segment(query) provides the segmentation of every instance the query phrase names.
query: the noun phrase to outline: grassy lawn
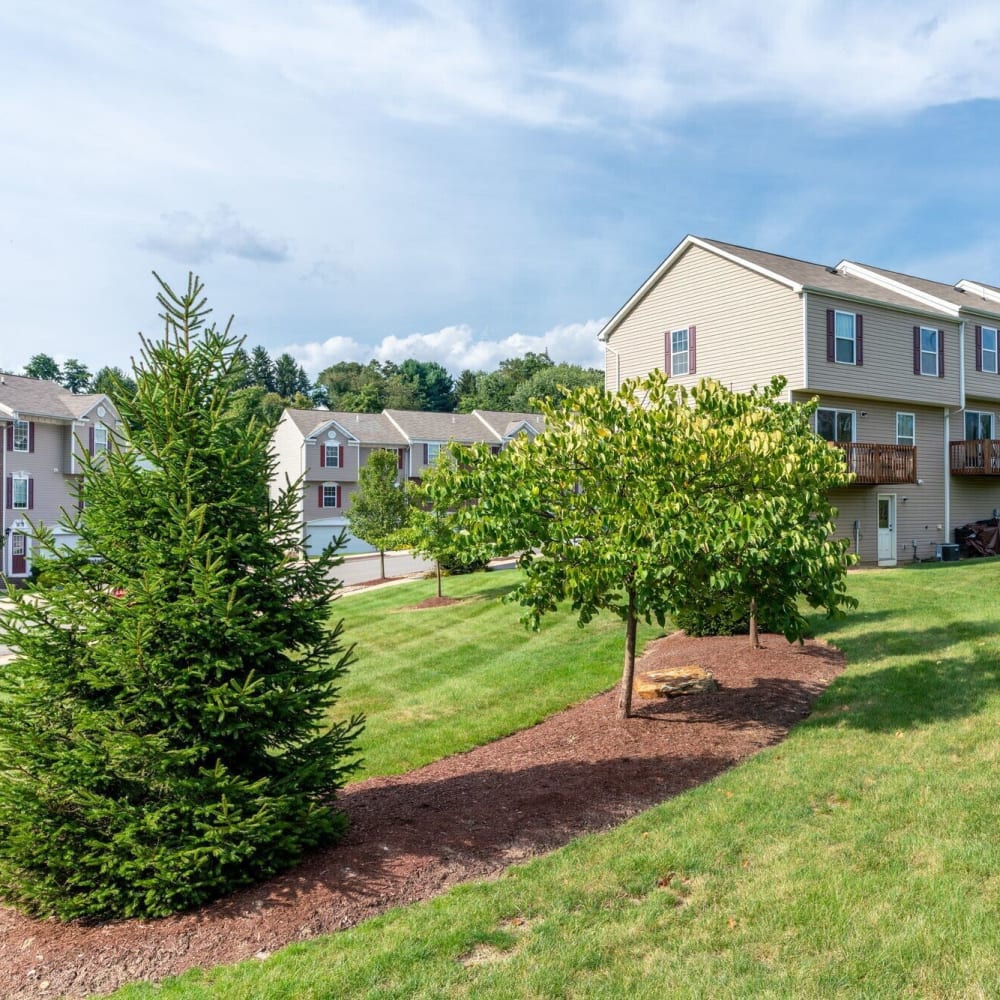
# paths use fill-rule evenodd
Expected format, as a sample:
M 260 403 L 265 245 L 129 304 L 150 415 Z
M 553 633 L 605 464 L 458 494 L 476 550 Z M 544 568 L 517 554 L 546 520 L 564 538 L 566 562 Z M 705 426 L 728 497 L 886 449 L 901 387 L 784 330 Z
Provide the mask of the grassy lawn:
M 856 574 L 850 582 L 861 608 L 826 636 L 845 650 L 851 665 L 789 739 L 712 782 L 644 814 L 610 833 L 582 838 L 561 851 L 515 869 L 497 882 L 464 886 L 427 903 L 397 910 L 341 934 L 289 947 L 267 960 L 190 974 L 159 987 L 129 987 L 117 996 L 260 998 L 411 997 L 989 997 L 1000 995 L 1000 784 L 997 780 L 1000 724 L 1000 641 L 990 594 L 1000 590 L 1000 560 Z
M 540 633 L 530 633 L 519 621 L 521 607 L 500 602 L 520 578 L 514 570 L 445 578 L 444 595 L 461 599 L 461 604 L 413 611 L 410 606 L 437 593 L 434 580 L 353 593 L 335 603 L 336 616 L 345 618 L 345 640 L 357 643 L 358 659 L 344 680 L 334 714 L 340 719 L 356 711 L 366 713 L 367 725 L 361 741 L 365 767 L 357 777 L 400 773 L 515 732 L 615 684 L 620 677 L 624 645 L 624 624 L 609 614 L 580 629 L 573 614 L 561 613 L 544 619 Z M 640 631 L 640 646 L 663 631 L 648 627 Z

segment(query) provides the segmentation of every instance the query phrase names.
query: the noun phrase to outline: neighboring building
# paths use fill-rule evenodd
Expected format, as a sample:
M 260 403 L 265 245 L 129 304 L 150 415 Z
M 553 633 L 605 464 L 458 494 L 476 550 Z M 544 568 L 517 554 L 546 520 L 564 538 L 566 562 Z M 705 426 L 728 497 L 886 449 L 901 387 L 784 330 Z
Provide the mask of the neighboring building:
M 949 285 L 844 260 L 830 267 L 688 235 L 605 326 L 600 335 L 606 346 L 606 386 L 614 391 L 624 380 L 661 368 L 682 384 L 691 385 L 708 375 L 741 392 L 778 374 L 785 376 L 787 400 L 819 399 L 815 431 L 842 448 L 856 481 L 831 497 L 838 509 L 837 534 L 849 538 L 864 562 L 888 565 L 914 558 L 929 558 L 953 538 L 952 527 L 991 516 L 1000 505 L 1000 431 L 996 423 L 1000 402 L 1000 289 L 967 281 Z
M 275 492 L 289 482 L 300 481 L 300 508 L 307 553 L 317 554 L 341 531 L 348 532 L 347 511 L 352 493 L 357 489 L 358 473 L 374 450 L 389 450 L 396 453 L 400 482 L 420 478 L 422 470 L 435 461 L 442 447 L 450 443 L 469 444 L 483 441 L 497 450 L 520 432 L 533 436 L 543 429 L 543 418 L 538 414 L 474 411 L 470 415 L 418 411 L 386 410 L 378 414 L 290 409 L 286 409 L 274 432 L 273 445 L 277 460 L 276 475 L 271 487 Z M 371 551 L 371 546 L 347 534 L 346 553 Z
M 92 455 L 106 451 L 118 425 L 118 415 L 111 401 L 103 394 L 75 395 L 53 382 L 0 373 L 0 432 L 3 436 L 0 481 L 4 490 L 1 519 L 3 545 L 0 551 L 0 575 L 15 581 L 30 574 L 32 559 L 38 548 L 31 526 L 43 524 L 53 529 L 59 542 L 71 547 L 77 539 L 59 524 L 64 511 L 76 506 L 75 488 L 82 471 L 80 460 L 83 450 Z

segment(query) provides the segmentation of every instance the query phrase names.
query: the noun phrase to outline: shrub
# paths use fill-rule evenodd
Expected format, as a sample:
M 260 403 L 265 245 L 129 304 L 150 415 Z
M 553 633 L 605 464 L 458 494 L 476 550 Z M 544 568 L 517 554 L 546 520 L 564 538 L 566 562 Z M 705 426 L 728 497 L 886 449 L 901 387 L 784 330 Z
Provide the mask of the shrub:
M 725 594 L 707 594 L 695 604 L 674 612 L 671 617 L 675 625 L 691 636 L 736 635 L 745 635 L 749 633 L 749 608 L 746 599 L 739 595 Z M 758 621 L 758 628 L 764 630 L 764 625 Z

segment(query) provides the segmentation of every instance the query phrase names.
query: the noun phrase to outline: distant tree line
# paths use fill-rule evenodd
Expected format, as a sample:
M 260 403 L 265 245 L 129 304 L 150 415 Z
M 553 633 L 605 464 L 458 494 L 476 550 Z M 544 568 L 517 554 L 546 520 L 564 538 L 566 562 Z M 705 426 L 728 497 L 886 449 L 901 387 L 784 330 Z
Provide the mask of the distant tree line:
M 463 370 L 456 381 L 440 363 L 413 359 L 397 362 L 372 360 L 366 364 L 352 361 L 339 362 L 324 369 L 313 384 L 302 366 L 287 351 L 274 359 L 263 345 L 248 349 L 239 345 L 233 355 L 237 386 L 230 404 L 248 419 L 255 414 L 271 426 L 276 423 L 285 407 L 310 409 L 324 406 L 332 410 L 377 413 L 384 409 L 422 410 L 436 412 L 468 412 L 478 409 L 524 412 L 535 409 L 534 400 L 555 401 L 560 386 L 572 389 L 603 385 L 603 373 L 597 369 L 552 361 L 547 351 L 506 359 L 493 371 Z M 104 366 L 94 374 L 74 357 L 59 365 L 49 354 L 34 354 L 22 372 L 26 376 L 54 381 L 74 393 L 104 393 L 113 400 L 134 398 L 136 382 L 119 367 Z

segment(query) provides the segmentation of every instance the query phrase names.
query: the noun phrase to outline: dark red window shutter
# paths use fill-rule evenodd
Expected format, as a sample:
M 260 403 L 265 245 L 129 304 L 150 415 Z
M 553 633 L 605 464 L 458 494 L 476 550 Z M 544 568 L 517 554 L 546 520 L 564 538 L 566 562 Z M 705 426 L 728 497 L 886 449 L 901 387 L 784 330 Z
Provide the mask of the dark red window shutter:
M 29 510 L 33 509 L 34 487 L 34 482 L 33 478 L 28 478 L 28 508 Z
M 326 445 L 321 443 L 320 446 L 320 464 L 321 468 L 326 467 Z
M 860 314 L 856 314 L 855 321 L 856 349 L 856 366 L 863 366 L 863 316 Z
M 428 444 L 424 442 L 423 447 L 423 463 L 424 465 L 428 464 L 429 456 Z
M 938 377 L 943 378 L 944 376 L 944 330 L 939 328 L 938 333 Z
M 95 452 L 95 429 L 92 425 L 89 429 L 89 441 L 88 448 L 90 457 L 93 456 Z
M 921 373 L 920 358 L 920 330 L 919 326 L 913 326 L 913 368 L 914 374 L 918 375 Z
M 6 478 L 6 509 L 13 509 L 13 477 L 10 473 Z
M 404 466 L 404 453 L 402 448 L 397 449 L 397 469 L 402 470 Z
M 13 451 L 13 441 L 14 429 L 13 424 L 9 424 L 7 428 L 7 451 Z
M 344 469 L 344 447 L 342 444 L 339 448 L 339 467 Z
M 35 426 L 34 422 L 29 422 L 29 452 L 33 453 L 35 449 Z
M 981 325 L 975 325 L 975 369 L 978 373 L 982 371 L 982 329 Z
M 664 351 L 665 355 L 664 366 L 664 371 L 667 376 L 671 376 L 671 359 L 672 347 L 671 332 L 668 330 L 664 335 Z
M 342 486 L 338 484 L 336 487 L 336 505 L 339 509 L 343 506 L 342 501 Z
M 696 326 L 693 325 L 688 328 L 689 340 L 689 374 L 696 374 Z
M 832 309 L 826 309 L 826 316 L 827 348 L 827 362 L 835 362 L 835 311 Z
M 324 505 L 324 488 L 321 483 L 318 487 L 318 505 L 321 509 Z

